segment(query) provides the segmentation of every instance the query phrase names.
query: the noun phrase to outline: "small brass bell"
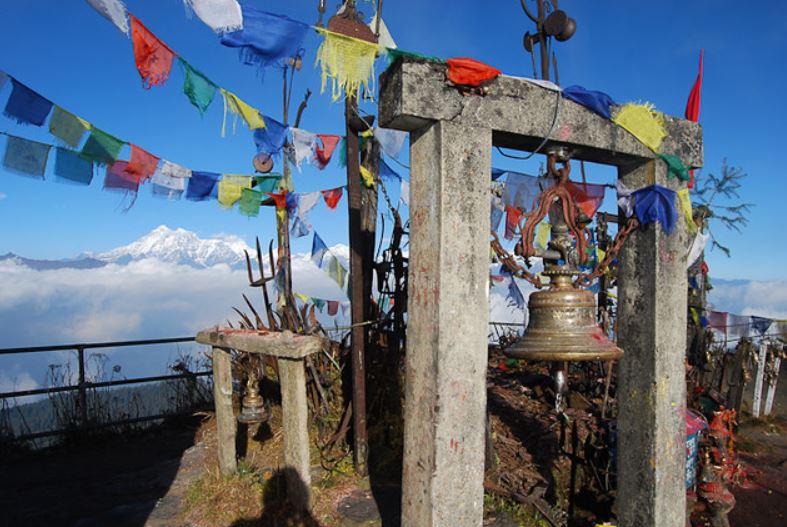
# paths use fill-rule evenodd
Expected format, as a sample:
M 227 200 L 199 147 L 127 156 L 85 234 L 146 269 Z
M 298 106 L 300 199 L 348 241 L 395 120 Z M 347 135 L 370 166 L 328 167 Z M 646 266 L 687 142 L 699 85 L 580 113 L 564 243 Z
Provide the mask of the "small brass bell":
M 257 367 L 259 363 L 251 358 L 244 395 L 242 399 L 241 411 L 237 418 L 239 422 L 247 424 L 261 423 L 267 421 L 269 417 L 269 413 L 262 397 L 259 393 Z
M 542 256 L 545 269 L 542 274 L 550 278 L 549 289 L 531 293 L 528 303 L 529 317 L 528 324 L 523 337 L 505 350 L 506 354 L 518 359 L 538 361 L 571 361 L 616 360 L 623 354 L 623 350 L 610 341 L 596 321 L 596 302 L 592 293 L 575 285 L 572 276 L 581 274 L 577 269 L 588 244 L 585 232 L 589 219 L 580 214 L 566 186 L 569 170 L 567 159 L 562 159 L 564 169 L 557 170 L 555 166 L 558 156 L 553 154 L 549 158 L 549 170 L 559 181 L 540 195 L 538 209 L 527 219 L 519 249 L 524 256 Z M 543 219 L 548 210 L 552 226 L 551 238 L 546 249 L 538 250 L 532 245 L 534 227 Z

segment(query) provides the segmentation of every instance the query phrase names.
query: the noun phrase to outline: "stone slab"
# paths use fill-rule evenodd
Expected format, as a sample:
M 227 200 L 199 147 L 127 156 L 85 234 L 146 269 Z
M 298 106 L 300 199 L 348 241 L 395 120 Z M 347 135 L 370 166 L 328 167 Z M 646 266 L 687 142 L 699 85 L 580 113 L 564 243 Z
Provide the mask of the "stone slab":
M 302 359 L 323 349 L 324 339 L 320 337 L 295 334 L 289 331 L 273 332 L 262 332 L 216 327 L 201 331 L 196 335 L 196 342 L 210 346 L 272 356 L 277 358 Z

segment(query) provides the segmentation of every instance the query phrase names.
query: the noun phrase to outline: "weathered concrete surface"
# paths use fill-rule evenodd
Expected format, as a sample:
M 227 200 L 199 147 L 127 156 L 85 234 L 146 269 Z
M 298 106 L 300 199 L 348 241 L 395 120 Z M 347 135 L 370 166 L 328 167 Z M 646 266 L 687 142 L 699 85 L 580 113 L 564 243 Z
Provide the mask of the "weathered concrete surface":
M 651 225 L 634 232 L 622 247 L 619 271 L 618 342 L 625 351 L 618 374 L 619 417 L 618 422 L 618 518 L 620 527 L 683 527 L 685 520 L 685 411 L 686 391 L 684 362 L 686 331 L 687 281 L 686 266 L 687 228 L 682 214 L 678 214 L 678 225 L 672 235 L 666 235 L 659 226 Z M 677 182 L 667 180 L 665 163 L 653 161 L 637 167 L 619 169 L 619 176 L 629 188 L 640 188 L 654 183 L 677 189 Z
M 212 355 L 214 390 L 214 401 L 217 424 L 217 444 L 218 460 L 221 473 L 225 475 L 232 475 L 237 470 L 236 447 L 235 442 L 237 427 L 232 404 L 232 379 L 230 354 L 222 348 L 214 347 Z
M 410 247 L 408 322 L 407 335 L 402 525 L 406 527 L 465 527 L 481 525 L 483 513 L 484 432 L 486 400 L 486 354 L 488 321 L 489 175 L 491 164 L 491 130 L 447 122 L 438 122 L 411 134 Z
M 380 126 L 412 131 L 422 128 L 432 121 L 460 121 L 466 125 L 493 129 L 495 146 L 532 150 L 540 144 L 552 125 L 559 95 L 555 92 L 517 77 L 501 76 L 490 84 L 488 94 L 483 97 L 462 95 L 446 81 L 446 64 L 405 60 L 395 64 L 381 77 L 380 102 Z M 567 99 L 561 99 L 557 122 L 547 145 L 558 145 L 570 147 L 574 158 L 618 166 L 656 157 L 653 153 L 628 132 L 606 119 Z M 696 123 L 666 116 L 666 128 L 669 136 L 663 143 L 661 151 L 679 156 L 687 166 L 702 167 L 703 151 L 701 127 Z
M 311 499 L 310 486 L 311 482 L 310 465 L 310 443 L 308 429 L 308 409 L 304 363 L 302 360 L 296 360 L 280 358 L 278 364 L 281 389 L 285 474 L 287 481 L 288 498 L 295 507 L 306 510 L 310 509 Z
M 251 353 L 256 353 L 282 358 L 301 359 L 311 354 L 318 353 L 322 348 L 324 339 L 315 336 L 299 335 L 289 331 L 273 332 L 251 331 L 216 327 L 201 331 L 196 336 L 196 342 L 216 347 L 236 349 Z

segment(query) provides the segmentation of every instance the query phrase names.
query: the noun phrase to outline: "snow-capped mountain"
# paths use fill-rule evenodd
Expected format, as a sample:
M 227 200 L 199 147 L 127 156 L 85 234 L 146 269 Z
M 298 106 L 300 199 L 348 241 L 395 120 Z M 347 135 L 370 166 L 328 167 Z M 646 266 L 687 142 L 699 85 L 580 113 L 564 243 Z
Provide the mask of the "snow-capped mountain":
M 127 245 L 102 253 L 89 253 L 84 256 L 111 263 L 124 264 L 133 261 L 151 258 L 166 262 L 197 267 L 209 267 L 219 264 L 226 264 L 232 267 L 243 266 L 245 261 L 244 250 L 252 251 L 247 244 L 239 238 L 232 236 L 216 237 L 204 239 L 200 238 L 193 232 L 180 228 L 174 229 L 161 225 L 146 235 Z

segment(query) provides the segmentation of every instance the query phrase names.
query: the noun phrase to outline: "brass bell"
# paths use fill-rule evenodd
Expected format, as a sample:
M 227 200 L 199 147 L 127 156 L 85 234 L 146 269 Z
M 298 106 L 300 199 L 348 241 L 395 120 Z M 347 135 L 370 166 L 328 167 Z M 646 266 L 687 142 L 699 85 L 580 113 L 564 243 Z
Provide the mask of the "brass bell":
M 241 405 L 241 411 L 237 418 L 239 422 L 247 424 L 260 423 L 267 421 L 269 417 L 269 412 L 262 397 L 259 393 L 258 384 L 257 361 L 251 357 L 244 394 Z
M 549 288 L 531 293 L 528 303 L 529 319 L 524 335 L 511 346 L 505 349 L 506 354 L 518 359 L 541 361 L 571 361 L 616 360 L 623 354 L 623 350 L 611 342 L 596 320 L 596 303 L 592 293 L 575 285 L 572 276 L 581 274 L 576 266 L 582 262 L 588 242 L 585 234 L 588 218 L 583 218 L 566 186 L 569 170 L 567 155 L 559 153 L 549 155 L 549 172 L 557 178 L 557 184 L 541 193 L 538 207 L 528 219 L 523 229 L 523 236 L 519 248 L 524 256 L 542 256 L 544 263 L 543 275 L 550 278 Z M 551 237 L 547 248 L 538 250 L 532 245 L 534 228 L 546 215 L 548 211 L 552 225 Z M 563 169 L 558 170 L 555 165 L 558 160 L 564 163 Z

